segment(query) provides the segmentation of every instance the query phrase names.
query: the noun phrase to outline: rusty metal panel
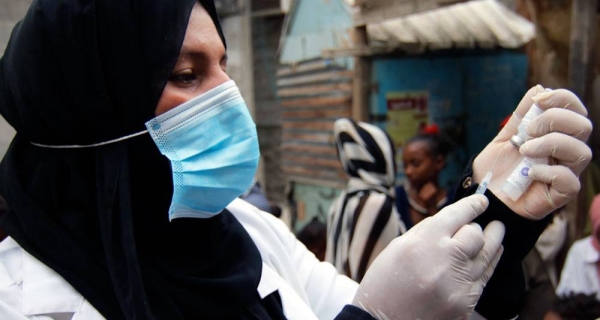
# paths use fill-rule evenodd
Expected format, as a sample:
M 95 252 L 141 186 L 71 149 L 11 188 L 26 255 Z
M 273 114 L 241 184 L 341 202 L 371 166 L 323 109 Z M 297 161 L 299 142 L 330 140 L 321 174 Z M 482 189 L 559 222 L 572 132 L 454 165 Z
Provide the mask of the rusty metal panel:
M 388 0 L 364 0 L 359 2 L 360 10 L 356 11 L 353 16 L 355 25 L 358 26 L 394 18 L 401 17 L 438 8 L 445 4 L 440 4 L 438 0 L 396 0 L 392 1 Z
M 535 36 L 535 25 L 496 0 L 480 0 L 466 2 L 403 17 L 368 24 L 367 29 L 370 45 L 375 46 L 381 46 L 391 49 L 402 49 L 407 50 L 406 46 L 416 47 L 417 51 L 434 50 L 456 48 L 492 48 L 501 47 L 514 49 L 523 46 Z
M 333 128 L 333 122 L 340 117 L 350 117 L 351 111 L 353 74 L 348 63 L 343 60 L 337 61 L 321 59 L 317 59 L 298 64 L 282 66 L 277 70 L 277 94 L 280 104 L 282 120 L 282 170 L 288 180 L 332 187 L 342 187 L 347 179 L 342 169 L 337 156 L 332 132 Z

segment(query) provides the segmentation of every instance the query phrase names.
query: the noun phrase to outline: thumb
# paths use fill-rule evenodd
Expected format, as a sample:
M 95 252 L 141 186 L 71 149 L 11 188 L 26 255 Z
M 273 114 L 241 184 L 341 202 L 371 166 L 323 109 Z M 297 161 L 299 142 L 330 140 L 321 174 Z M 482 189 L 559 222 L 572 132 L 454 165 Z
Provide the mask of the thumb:
M 452 236 L 463 226 L 469 223 L 483 212 L 487 207 L 489 203 L 487 198 L 482 195 L 476 194 L 464 198 L 453 204 L 446 207 L 433 216 L 432 220 L 437 224 L 439 229 L 443 231 L 448 235 Z

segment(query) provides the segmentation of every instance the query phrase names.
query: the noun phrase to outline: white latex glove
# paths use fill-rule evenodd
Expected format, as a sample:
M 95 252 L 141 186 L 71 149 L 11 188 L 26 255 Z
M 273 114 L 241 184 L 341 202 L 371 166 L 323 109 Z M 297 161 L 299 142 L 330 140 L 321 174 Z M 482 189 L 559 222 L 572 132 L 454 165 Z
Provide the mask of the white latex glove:
M 505 127 L 476 158 L 473 164 L 473 180 L 479 183 L 492 167 L 499 153 L 500 154 L 493 171 L 493 177 L 488 189 L 514 212 L 526 218 L 534 220 L 542 219 L 548 214 L 571 201 L 576 195 L 580 188 L 579 176 L 591 160 L 591 151 L 585 142 L 592 132 L 592 123 L 586 118 L 587 112 L 581 101 L 571 92 L 563 89 L 544 92 L 544 88 L 538 85 L 527 92 Z M 516 166 L 521 160 L 523 155 L 532 158 L 549 158 L 550 165 L 534 165 L 528 173 L 534 182 L 517 201 L 512 201 L 500 188 Z M 543 114 L 529 123 L 527 130 L 532 139 L 526 142 L 518 149 L 509 142 L 510 138 L 517 133 L 520 120 L 535 102 L 541 109 L 546 110 Z
M 489 224 L 483 233 L 480 226 L 470 222 L 487 208 L 488 202 L 486 197 L 479 195 L 473 195 L 448 206 L 432 217 L 427 218 L 390 243 L 382 253 L 376 258 L 364 277 L 354 298 L 353 304 L 365 310 L 377 319 L 468 319 L 473 312 L 475 306 L 501 255 L 502 249 L 501 243 L 504 235 L 504 226 L 499 222 L 495 221 Z

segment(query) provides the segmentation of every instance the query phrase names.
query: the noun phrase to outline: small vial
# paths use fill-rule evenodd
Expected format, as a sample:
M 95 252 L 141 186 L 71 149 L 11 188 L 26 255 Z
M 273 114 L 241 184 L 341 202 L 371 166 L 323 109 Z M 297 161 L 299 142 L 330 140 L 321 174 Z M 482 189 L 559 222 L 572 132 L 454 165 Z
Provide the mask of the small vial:
M 525 191 L 531 185 L 532 181 L 529 175 L 529 171 L 534 164 L 542 164 L 547 163 L 547 159 L 538 159 L 523 157 L 521 162 L 516 167 L 503 185 L 501 189 L 511 200 L 516 201 Z M 530 121 L 534 119 L 543 113 L 543 110 L 541 109 L 534 103 L 521 121 L 518 127 L 518 134 L 511 137 L 510 141 L 515 147 L 519 148 L 523 143 L 531 138 L 526 132 L 526 128 Z M 546 89 L 547 92 L 552 90 Z
M 501 189 L 511 200 L 516 201 L 527 189 L 531 184 L 533 180 L 529 176 L 529 171 L 534 164 L 542 164 L 547 163 L 547 159 L 539 159 L 533 158 L 523 157 L 522 161 L 520 162 L 503 185 Z
M 534 103 L 527 113 L 525 115 L 521 121 L 518 127 L 518 131 L 517 135 L 513 135 L 509 141 L 518 148 L 526 141 L 532 138 L 527 134 L 526 127 L 530 121 L 534 119 L 543 113 L 543 110 L 541 109 Z

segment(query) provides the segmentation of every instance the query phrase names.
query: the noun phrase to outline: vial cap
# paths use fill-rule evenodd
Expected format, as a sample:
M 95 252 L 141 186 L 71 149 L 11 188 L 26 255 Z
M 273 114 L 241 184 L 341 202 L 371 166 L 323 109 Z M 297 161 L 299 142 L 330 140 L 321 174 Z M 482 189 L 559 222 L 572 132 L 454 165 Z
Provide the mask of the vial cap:
M 518 148 L 526 141 L 524 139 L 517 135 L 513 135 L 510 139 L 510 142 L 515 146 Z

